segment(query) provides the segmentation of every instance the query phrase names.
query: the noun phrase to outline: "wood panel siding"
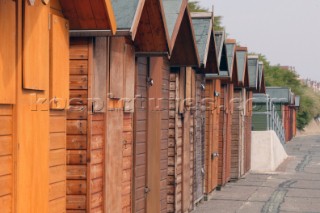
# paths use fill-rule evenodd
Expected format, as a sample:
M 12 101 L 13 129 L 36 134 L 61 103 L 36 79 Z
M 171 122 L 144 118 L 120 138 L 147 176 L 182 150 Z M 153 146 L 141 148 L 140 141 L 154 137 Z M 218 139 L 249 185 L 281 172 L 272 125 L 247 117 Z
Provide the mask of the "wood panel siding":
M 0 104 L 14 104 L 16 96 L 15 92 L 16 90 L 16 34 L 17 36 L 16 27 L 16 4 L 14 1 L 6 0 L 0 2 L 0 28 L 1 32 L 5 33 L 6 36 L 1 36 L 0 39 L 0 77 L 1 75 L 0 82 Z
M 104 212 L 104 196 L 105 162 L 105 152 L 104 154 L 105 146 L 105 127 L 106 119 L 104 113 L 89 113 L 88 122 L 90 122 L 88 128 L 89 126 L 89 145 L 88 154 L 87 158 L 89 158 L 88 171 L 87 170 L 88 177 L 87 186 L 90 190 L 88 196 L 88 208 L 90 208 L 90 212 Z
M 212 192 L 216 188 L 218 184 L 218 176 L 219 156 L 217 155 L 219 151 L 219 141 L 222 141 L 222 138 L 219 138 L 219 124 L 220 126 L 219 120 L 220 108 L 221 88 L 221 84 L 220 80 L 207 80 L 206 85 L 206 93 L 207 103 L 206 110 L 207 108 L 206 117 L 206 153 L 205 157 L 206 161 L 206 193 L 208 194 Z M 220 94 L 217 96 L 214 94 Z
M 148 58 L 138 57 L 136 68 L 137 66 L 135 85 L 135 95 L 137 98 L 135 106 L 134 119 L 134 168 L 134 208 L 133 212 L 145 212 L 146 204 L 145 197 L 146 175 L 146 164 L 147 158 L 146 154 L 147 136 L 147 96 L 147 82 L 148 68 L 149 64 L 148 62 Z
M 168 97 L 169 95 L 169 66 L 167 60 L 160 58 L 151 58 L 137 57 L 137 70 L 135 92 L 137 98 L 135 106 L 134 119 L 134 190 L 134 212 L 167 212 L 167 192 L 166 188 L 167 182 L 167 175 L 168 163 L 167 158 L 169 115 L 168 111 L 169 105 Z M 151 87 L 147 85 L 147 77 L 154 79 L 155 84 Z M 148 192 L 148 187 L 151 190 Z
M 135 54 L 133 44 L 122 36 L 117 38 L 110 38 L 110 72 L 108 76 L 108 90 L 109 96 L 108 101 L 107 122 L 107 129 L 106 166 L 106 212 L 132 212 L 132 161 L 133 121 L 133 117 L 135 73 Z M 115 157 L 114 153 L 118 153 Z
M 17 45 L 17 93 L 16 103 L 14 106 L 15 129 L 17 144 L 19 144 L 19 152 L 16 161 L 16 182 L 17 192 L 15 198 L 15 212 L 48 212 L 49 188 L 49 102 L 49 20 L 49 6 L 37 1 L 35 6 L 30 6 L 27 1 L 15 1 L 17 5 Z M 24 199 L 30 197 L 31 194 L 33 199 Z
M 180 68 L 180 71 L 171 71 L 170 76 L 169 107 L 169 130 L 168 153 L 168 165 L 167 198 L 167 212 L 188 212 L 192 210 L 193 206 L 193 182 L 194 152 L 193 154 L 194 146 L 194 120 L 193 113 L 195 109 L 193 105 L 194 105 L 192 98 L 195 98 L 196 87 L 195 82 L 195 76 L 194 71 L 189 68 Z
M 218 147 L 219 158 L 218 159 L 218 185 L 224 185 L 226 181 L 225 182 L 226 177 L 225 176 L 226 152 L 226 144 L 227 146 L 226 139 L 226 124 L 227 124 L 226 120 L 227 104 L 228 100 L 226 88 L 226 85 L 223 85 L 221 89 L 220 97 L 221 105 L 219 111 L 220 109 L 219 120 L 219 124 Z
M 234 108 L 234 112 L 232 116 L 232 132 L 231 153 L 231 179 L 236 179 L 240 178 L 241 149 L 242 131 L 242 118 L 241 114 L 243 107 L 241 107 L 242 101 L 242 94 L 241 90 L 237 89 L 235 90 L 234 91 L 234 102 L 233 100 Z
M 205 168 L 205 139 L 207 136 L 206 129 L 205 131 L 206 103 L 202 100 L 205 98 L 205 94 L 203 90 L 201 85 L 205 85 L 204 74 L 196 74 L 196 85 L 195 106 L 196 110 L 194 113 L 194 171 L 194 175 L 193 182 L 194 180 L 193 189 L 193 202 L 198 203 L 203 198 L 204 194 L 204 184 L 205 178 L 204 174 Z
M 132 211 L 132 182 L 133 164 L 132 159 L 133 161 L 133 151 L 132 153 L 133 147 L 133 113 L 124 113 L 123 119 L 123 137 L 124 141 L 122 150 L 123 160 L 122 158 L 123 164 L 122 185 L 122 212 L 125 213 L 131 213 Z
M 2 211 L 6 213 L 14 212 L 14 193 L 15 183 L 14 178 L 15 174 L 14 161 L 15 156 L 14 152 L 15 146 L 13 134 L 13 109 L 12 105 L 0 105 L 0 163 L 1 167 L 0 172 L 0 202 Z
M 167 192 L 167 211 L 170 213 L 178 212 L 181 211 L 182 204 L 181 203 L 181 191 L 182 187 L 181 180 L 181 169 L 177 169 L 178 167 L 181 168 L 182 159 L 181 152 L 178 153 L 177 150 L 182 150 L 182 127 L 181 114 L 178 113 L 179 107 L 179 102 L 175 100 L 179 97 L 179 73 L 172 73 L 171 71 L 170 75 L 169 106 L 169 118 L 168 151 L 168 168 L 167 175 L 168 173 Z
M 73 211 L 80 210 L 89 211 L 89 206 L 88 204 L 91 196 L 90 191 L 90 184 L 89 180 L 90 170 L 88 161 L 90 156 L 91 146 L 88 133 L 89 128 L 88 125 L 88 108 L 89 104 L 87 99 L 76 103 L 72 100 L 67 115 L 67 143 L 66 147 L 67 151 L 67 165 L 66 169 L 67 183 L 66 192 L 67 196 L 66 209 L 68 211 Z M 74 38 L 70 40 L 70 64 L 77 64 L 85 62 L 88 66 L 82 67 L 83 72 L 80 74 L 70 71 L 70 99 L 75 98 L 80 98 L 83 94 L 86 98 L 90 97 L 88 89 L 88 82 L 78 81 L 72 80 L 77 78 L 87 79 L 90 67 L 89 46 L 89 39 L 80 39 Z M 85 114 L 79 113 L 80 112 L 85 112 Z M 74 66 L 70 66 L 71 69 Z
M 65 212 L 66 208 L 66 111 L 58 111 L 52 110 L 50 113 L 50 130 L 49 157 L 49 212 Z
M 161 105 L 161 132 L 160 137 L 161 135 L 160 148 L 160 213 L 167 213 L 167 187 L 166 189 L 167 181 L 168 159 L 167 155 L 168 151 L 169 119 L 169 85 L 170 72 L 169 63 L 166 58 L 162 58 L 162 65 L 158 71 L 162 71 L 162 75 L 161 98 L 162 98 Z
M 233 84 L 228 84 L 227 88 L 228 96 L 228 104 L 227 111 L 226 138 L 226 156 L 225 173 L 226 182 L 228 182 L 230 179 L 231 167 L 231 151 L 232 133 L 232 128 L 233 124 L 232 122 L 233 110 L 234 93 L 234 89 Z

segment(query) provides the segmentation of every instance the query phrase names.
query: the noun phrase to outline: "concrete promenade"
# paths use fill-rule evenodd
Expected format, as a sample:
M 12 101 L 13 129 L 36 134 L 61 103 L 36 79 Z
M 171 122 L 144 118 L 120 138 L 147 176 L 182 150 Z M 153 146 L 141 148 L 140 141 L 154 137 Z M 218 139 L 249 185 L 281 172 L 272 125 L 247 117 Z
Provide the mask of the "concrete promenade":
M 320 213 L 320 135 L 318 136 L 302 136 L 294 139 L 286 145 L 286 151 L 290 157 L 278 168 L 277 172 L 264 174 L 255 174 L 251 173 L 237 182 L 229 183 L 219 191 L 213 192 L 211 199 L 200 204 L 192 213 L 227 213 L 231 212 L 256 213 L 260 212 L 265 213 L 294 213 L 298 212 L 309 213 Z

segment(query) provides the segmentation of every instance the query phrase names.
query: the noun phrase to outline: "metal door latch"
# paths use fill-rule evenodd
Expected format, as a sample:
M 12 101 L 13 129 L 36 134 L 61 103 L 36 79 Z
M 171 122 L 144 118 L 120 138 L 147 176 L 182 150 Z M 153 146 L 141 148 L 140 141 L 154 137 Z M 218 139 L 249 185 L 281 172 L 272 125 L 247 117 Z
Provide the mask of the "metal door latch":
M 211 154 L 211 159 L 214 160 L 214 158 L 219 157 L 219 153 L 215 152 Z

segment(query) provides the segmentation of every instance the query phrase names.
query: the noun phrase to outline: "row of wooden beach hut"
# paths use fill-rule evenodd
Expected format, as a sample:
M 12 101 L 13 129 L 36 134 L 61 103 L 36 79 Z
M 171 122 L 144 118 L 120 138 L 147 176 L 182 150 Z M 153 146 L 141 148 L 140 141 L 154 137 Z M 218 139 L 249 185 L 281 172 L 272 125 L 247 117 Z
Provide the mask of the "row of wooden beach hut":
M 37 212 L 68 213 L 101 212 L 189 212 L 214 190 L 232 180 L 236 180 L 250 170 L 250 155 L 252 108 L 252 93 L 265 93 L 263 66 L 256 57 L 248 56 L 247 48 L 238 46 L 235 40 L 227 39 L 225 33 L 213 31 L 213 13 L 190 13 L 186 0 L 135 0 L 131 1 L 117 0 L 57 0 L 25 0 L 19 1 L 1 0 L 0 8 L 0 108 L 0 212 L 32 213 Z

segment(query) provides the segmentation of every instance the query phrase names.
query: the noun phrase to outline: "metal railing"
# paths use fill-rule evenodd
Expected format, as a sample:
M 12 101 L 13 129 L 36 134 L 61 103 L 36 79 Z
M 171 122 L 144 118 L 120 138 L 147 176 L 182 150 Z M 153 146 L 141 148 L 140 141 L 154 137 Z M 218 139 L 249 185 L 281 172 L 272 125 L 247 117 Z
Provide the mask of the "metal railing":
M 265 118 L 259 118 L 264 122 L 262 126 L 266 128 L 264 129 L 260 129 L 258 130 L 264 131 L 271 130 L 275 131 L 276 134 L 283 145 L 284 145 L 286 141 L 285 138 L 285 132 L 281 117 L 280 117 L 274 104 L 267 94 L 263 96 L 256 96 L 259 98 L 255 99 L 255 97 L 253 103 L 259 103 L 260 105 L 264 104 L 263 110 L 259 109 L 259 110 L 254 108 L 252 113 L 253 115 L 252 126 L 253 124 L 253 130 L 255 130 L 255 128 L 254 124 L 260 124 L 254 121 L 255 117 L 254 115 L 259 115 L 264 117 L 265 115 Z

